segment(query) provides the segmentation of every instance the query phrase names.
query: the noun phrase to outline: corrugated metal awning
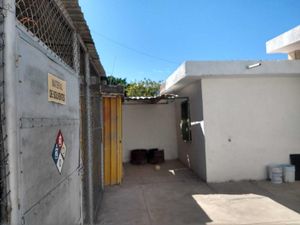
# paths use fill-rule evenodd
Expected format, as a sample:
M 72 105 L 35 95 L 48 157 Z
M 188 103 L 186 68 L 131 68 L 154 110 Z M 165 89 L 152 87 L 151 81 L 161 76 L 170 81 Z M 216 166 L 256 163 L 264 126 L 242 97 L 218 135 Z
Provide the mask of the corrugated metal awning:
M 80 36 L 85 45 L 90 56 L 97 71 L 101 76 L 105 76 L 105 71 L 101 63 L 100 64 L 100 59 L 95 46 L 93 39 L 91 35 L 90 30 L 87 24 L 78 2 L 78 0 L 61 0 L 64 6 L 64 7 L 69 15 L 71 20 L 74 25 L 76 30 Z
M 124 100 L 125 104 L 166 104 L 173 101 L 178 97 L 177 95 L 169 94 L 168 95 L 150 96 L 141 96 L 125 97 Z

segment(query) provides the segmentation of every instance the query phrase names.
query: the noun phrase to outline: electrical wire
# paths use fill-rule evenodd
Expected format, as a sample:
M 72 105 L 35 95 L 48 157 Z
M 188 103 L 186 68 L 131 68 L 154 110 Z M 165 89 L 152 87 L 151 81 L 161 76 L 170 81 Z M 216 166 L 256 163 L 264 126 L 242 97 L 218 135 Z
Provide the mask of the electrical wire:
M 111 38 L 105 35 L 95 31 L 91 30 L 91 32 L 95 34 L 112 43 L 121 47 L 132 51 L 138 54 L 146 56 L 150 58 L 151 58 L 162 61 L 166 62 L 170 64 L 174 64 L 178 65 L 180 63 L 173 61 L 167 59 L 152 55 L 143 51 L 141 51 L 137 49 L 122 43 Z

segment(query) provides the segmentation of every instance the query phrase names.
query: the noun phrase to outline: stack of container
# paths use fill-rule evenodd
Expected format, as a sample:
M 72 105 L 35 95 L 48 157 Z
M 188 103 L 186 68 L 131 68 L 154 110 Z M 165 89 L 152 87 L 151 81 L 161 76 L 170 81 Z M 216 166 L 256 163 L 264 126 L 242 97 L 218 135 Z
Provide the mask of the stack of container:
M 288 183 L 293 182 L 295 182 L 295 166 L 293 165 L 284 165 L 283 168 L 283 178 L 284 182 Z
M 286 164 L 273 164 L 268 166 L 268 177 L 271 181 L 272 183 L 276 184 L 280 184 L 283 182 L 289 183 L 291 182 L 295 182 L 295 167 L 294 165 Z

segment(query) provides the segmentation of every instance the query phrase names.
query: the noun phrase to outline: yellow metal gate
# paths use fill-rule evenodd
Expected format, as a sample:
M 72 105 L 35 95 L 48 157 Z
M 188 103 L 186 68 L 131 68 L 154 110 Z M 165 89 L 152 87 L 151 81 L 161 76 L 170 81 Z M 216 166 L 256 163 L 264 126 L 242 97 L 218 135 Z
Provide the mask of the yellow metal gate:
M 104 122 L 103 127 L 104 143 L 103 141 L 104 147 L 104 179 L 105 185 L 109 185 L 120 184 L 122 179 L 122 103 L 121 96 L 111 96 L 103 98 L 103 120 Z

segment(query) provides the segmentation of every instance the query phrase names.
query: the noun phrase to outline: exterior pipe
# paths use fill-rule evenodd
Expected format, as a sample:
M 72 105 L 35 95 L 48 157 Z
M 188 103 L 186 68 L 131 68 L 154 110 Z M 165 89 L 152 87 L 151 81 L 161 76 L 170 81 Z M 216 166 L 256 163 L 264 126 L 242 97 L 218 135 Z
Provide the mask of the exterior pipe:
M 92 132 L 92 120 L 91 122 L 92 117 L 91 112 L 92 114 L 91 107 L 91 103 L 90 82 L 90 69 L 89 56 L 86 52 L 85 57 L 85 71 L 86 85 L 87 83 L 86 90 L 86 95 L 87 125 L 87 140 L 88 154 L 87 158 L 88 168 L 88 189 L 89 217 L 89 224 L 92 225 L 94 224 L 94 211 L 93 190 L 93 153 Z
M 19 171 L 18 164 L 19 160 L 18 153 L 18 140 L 17 107 L 16 92 L 17 88 L 16 65 L 16 25 L 15 2 L 14 0 L 4 0 L 4 4 L 6 16 L 4 22 L 4 41 L 5 45 L 4 50 L 4 68 L 5 90 L 5 109 L 7 136 L 7 145 L 9 156 L 8 161 L 10 174 L 9 179 L 10 198 L 9 205 L 11 212 L 9 216 L 10 218 L 10 224 L 15 225 L 20 224 L 20 216 L 18 199 L 19 193 L 18 181 Z

